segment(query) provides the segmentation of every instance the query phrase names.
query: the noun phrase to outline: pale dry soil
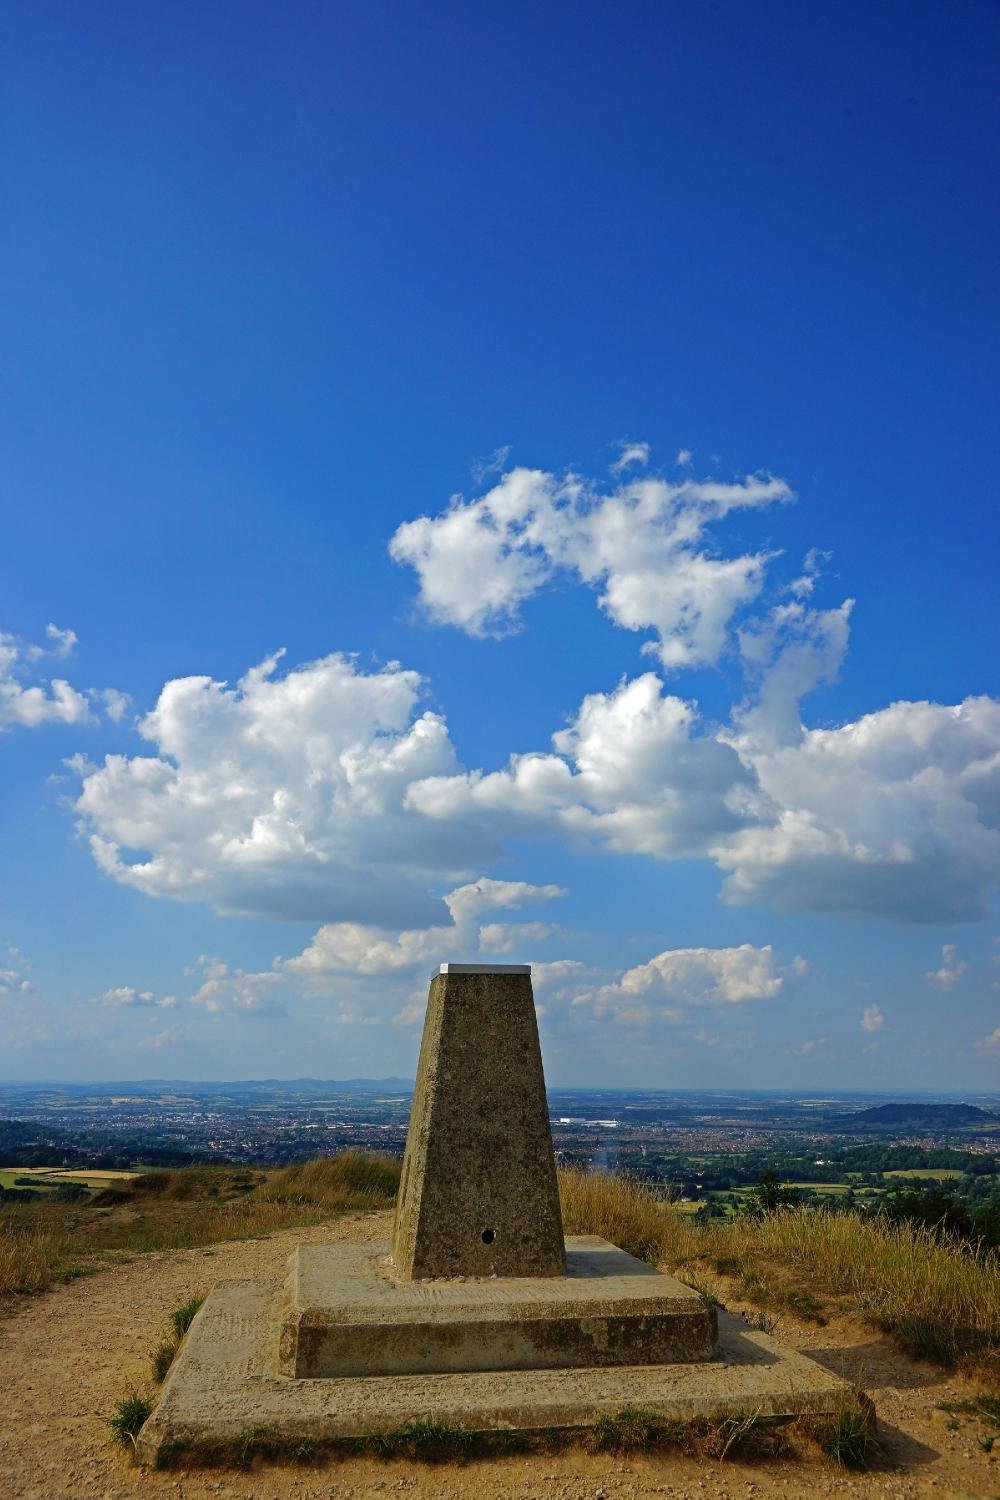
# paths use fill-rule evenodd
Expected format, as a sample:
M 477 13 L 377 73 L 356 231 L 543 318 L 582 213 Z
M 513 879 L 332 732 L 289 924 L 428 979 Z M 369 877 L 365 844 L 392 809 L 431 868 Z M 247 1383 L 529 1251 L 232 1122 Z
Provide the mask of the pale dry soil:
M 886 1463 L 874 1473 L 851 1476 L 824 1459 L 746 1464 L 663 1456 L 594 1454 L 577 1445 L 552 1456 L 518 1456 L 459 1465 L 344 1458 L 318 1466 L 255 1464 L 251 1469 L 152 1471 L 137 1468 L 113 1439 L 107 1422 L 119 1399 L 131 1389 L 155 1393 L 148 1368 L 151 1351 L 164 1337 L 169 1313 L 192 1297 L 206 1295 L 216 1280 L 281 1274 L 290 1251 L 302 1240 L 377 1239 L 388 1234 L 388 1215 L 348 1215 L 326 1226 L 279 1233 L 261 1240 L 147 1255 L 15 1304 L 0 1321 L 0 1496 L 37 1500 L 66 1497 L 243 1500 L 292 1500 L 401 1495 L 509 1500 L 630 1500 L 647 1495 L 732 1500 L 820 1495 L 867 1496 L 1000 1497 L 1000 1460 L 982 1452 L 978 1440 L 987 1430 L 968 1417 L 953 1431 L 935 1403 L 971 1394 L 969 1383 L 904 1357 L 885 1339 L 846 1319 L 824 1329 L 780 1319 L 774 1335 L 867 1387 L 876 1402 Z

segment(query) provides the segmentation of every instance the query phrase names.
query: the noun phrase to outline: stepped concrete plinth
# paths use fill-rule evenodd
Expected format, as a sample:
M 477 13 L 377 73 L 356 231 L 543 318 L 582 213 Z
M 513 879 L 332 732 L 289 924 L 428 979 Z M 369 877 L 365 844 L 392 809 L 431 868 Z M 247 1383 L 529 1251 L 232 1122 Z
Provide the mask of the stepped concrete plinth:
M 270 1450 L 392 1432 L 419 1418 L 474 1431 L 587 1427 L 627 1406 L 681 1419 L 740 1409 L 776 1416 L 832 1411 L 849 1388 L 842 1379 L 714 1311 L 692 1290 L 595 1236 L 564 1239 L 529 967 L 446 964 L 432 980 L 391 1245 L 300 1245 L 285 1280 L 221 1284 L 198 1313 L 136 1447 L 144 1463 L 239 1458 L 260 1441 Z
M 527 1432 L 586 1431 L 604 1417 L 637 1408 L 662 1418 L 689 1419 L 750 1411 L 762 1418 L 833 1412 L 850 1390 L 848 1383 L 801 1354 L 788 1350 L 727 1314 L 719 1314 L 719 1340 L 712 1359 L 681 1363 L 332 1378 L 290 1378 L 276 1371 L 274 1346 L 281 1309 L 281 1283 L 275 1280 L 219 1284 L 203 1305 L 164 1384 L 158 1406 L 137 1438 L 137 1459 L 152 1466 L 245 1460 L 259 1443 L 266 1453 L 286 1444 L 290 1453 L 303 1443 L 318 1445 L 395 1432 L 416 1419 L 475 1432 L 510 1430 Z
M 558 1277 L 474 1278 L 408 1282 L 395 1280 L 387 1246 L 305 1244 L 292 1256 L 282 1310 L 278 1367 L 285 1375 L 307 1378 L 670 1363 L 709 1358 L 716 1340 L 716 1312 L 694 1291 L 597 1237 L 572 1237 L 566 1241 L 566 1275 Z

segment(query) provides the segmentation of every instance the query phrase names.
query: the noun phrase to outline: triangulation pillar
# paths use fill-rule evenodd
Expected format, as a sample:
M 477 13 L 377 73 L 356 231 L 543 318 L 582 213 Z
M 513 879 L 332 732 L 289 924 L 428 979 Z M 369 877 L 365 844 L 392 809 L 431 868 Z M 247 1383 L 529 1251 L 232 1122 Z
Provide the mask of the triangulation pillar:
M 717 1311 L 698 1292 L 596 1236 L 563 1236 L 529 968 L 445 964 L 432 979 L 392 1246 L 384 1242 L 300 1244 L 283 1280 L 221 1283 L 202 1306 L 136 1444 L 139 1460 L 152 1466 L 189 1457 L 249 1454 L 257 1442 L 299 1453 L 303 1445 L 396 1434 L 418 1420 L 471 1431 L 585 1429 L 632 1406 L 676 1422 L 719 1417 L 720 1411 L 782 1416 L 805 1411 L 833 1412 L 849 1390 L 845 1381 L 724 1315 L 724 1340 L 717 1346 Z
M 443 964 L 431 982 L 392 1241 L 395 1274 L 401 1281 L 462 1276 L 531 1277 L 561 1276 L 565 1271 L 565 1252 L 554 1157 L 529 966 L 448 964 Z

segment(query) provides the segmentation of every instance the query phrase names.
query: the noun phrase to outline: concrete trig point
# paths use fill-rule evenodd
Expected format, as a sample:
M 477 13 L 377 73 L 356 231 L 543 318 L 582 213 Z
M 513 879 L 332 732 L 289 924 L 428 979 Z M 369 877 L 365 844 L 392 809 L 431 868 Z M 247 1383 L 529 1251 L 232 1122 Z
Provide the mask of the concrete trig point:
M 565 1274 L 565 1254 L 554 1157 L 529 967 L 443 964 L 431 982 L 392 1242 L 394 1267 L 401 1280 L 461 1276 L 540 1277 Z
M 286 1280 L 221 1284 L 200 1311 L 137 1446 L 146 1463 L 241 1447 L 263 1430 L 273 1440 L 322 1442 L 396 1429 L 417 1418 L 475 1430 L 586 1427 L 628 1405 L 680 1418 L 750 1407 L 778 1415 L 833 1409 L 847 1383 L 710 1307 L 698 1293 L 594 1235 L 564 1238 L 529 966 L 443 964 L 431 983 L 392 1244 L 304 1244 L 292 1255 Z

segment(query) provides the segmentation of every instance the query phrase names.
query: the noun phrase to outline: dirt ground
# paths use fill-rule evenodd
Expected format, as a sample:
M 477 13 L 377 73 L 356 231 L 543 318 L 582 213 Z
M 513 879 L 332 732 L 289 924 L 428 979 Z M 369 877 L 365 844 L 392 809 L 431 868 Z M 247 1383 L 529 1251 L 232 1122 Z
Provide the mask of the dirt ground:
M 846 1319 L 822 1328 L 779 1319 L 774 1335 L 863 1385 L 875 1398 L 885 1462 L 876 1472 L 852 1476 L 826 1460 L 778 1461 L 754 1465 L 646 1455 L 623 1457 L 572 1447 L 559 1454 L 437 1465 L 349 1457 L 319 1466 L 258 1465 L 249 1470 L 188 1470 L 157 1473 L 136 1468 L 113 1439 L 107 1422 L 119 1399 L 133 1389 L 154 1394 L 149 1368 L 151 1351 L 165 1337 L 168 1314 L 194 1296 L 204 1296 L 216 1280 L 280 1274 L 289 1253 L 301 1240 L 376 1239 L 388 1233 L 388 1215 L 350 1215 L 326 1227 L 282 1232 L 267 1239 L 150 1255 L 16 1303 L 9 1316 L 0 1319 L 0 1496 L 50 1500 L 72 1497 L 255 1500 L 312 1500 L 411 1493 L 415 1496 L 578 1500 L 626 1500 L 653 1495 L 695 1500 L 743 1500 L 820 1495 L 868 1496 L 1000 1497 L 1000 1441 L 996 1457 L 979 1447 L 986 1428 L 964 1416 L 956 1429 L 935 1405 L 972 1393 L 967 1383 L 902 1356 L 889 1341 Z

